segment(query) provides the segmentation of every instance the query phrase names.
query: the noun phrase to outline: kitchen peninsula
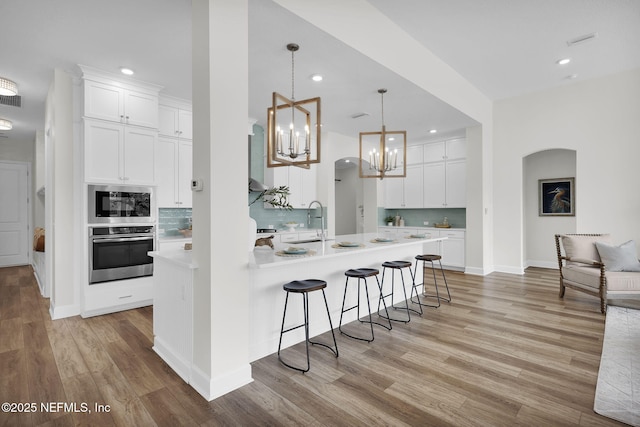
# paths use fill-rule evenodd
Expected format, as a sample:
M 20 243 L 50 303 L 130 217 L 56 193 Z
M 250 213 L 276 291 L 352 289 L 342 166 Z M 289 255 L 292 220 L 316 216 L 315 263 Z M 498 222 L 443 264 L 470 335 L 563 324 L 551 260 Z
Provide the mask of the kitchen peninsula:
M 325 280 L 329 286 L 325 289 L 334 328 L 338 325 L 345 283 L 344 272 L 349 269 L 366 267 L 380 269 L 379 281 L 383 281 L 381 263 L 392 260 L 405 260 L 413 262 L 416 255 L 429 252 L 434 244 L 440 244 L 446 237 L 432 238 L 405 236 L 394 239 L 379 239 L 376 233 L 337 236 L 329 240 L 296 244 L 274 242 L 274 248 L 258 247 L 249 253 L 249 276 L 250 316 L 249 353 L 251 362 L 277 351 L 285 296 L 282 285 L 293 280 L 313 278 Z M 191 260 L 191 252 L 179 249 L 151 252 L 155 263 L 154 285 L 154 350 L 188 383 L 191 376 L 192 338 L 192 273 L 197 267 Z M 309 300 L 310 336 L 316 336 L 329 330 L 323 300 L 312 295 Z M 302 302 L 294 296 L 290 302 L 292 308 L 287 316 L 287 326 L 302 323 Z M 300 329 L 283 337 L 283 348 L 304 340 L 304 331 Z M 372 309 L 376 311 L 379 292 L 374 280 L 369 286 Z M 355 284 L 347 290 L 347 304 L 358 296 Z M 396 286 L 394 302 L 404 301 L 404 295 L 400 286 Z M 343 323 L 356 320 L 356 312 L 352 310 L 344 314 Z M 408 294 L 410 291 L 411 277 L 405 270 L 404 278 Z M 384 292 L 391 290 L 388 282 Z M 396 284 L 401 283 L 396 276 Z M 163 319 L 161 324 L 156 319 Z

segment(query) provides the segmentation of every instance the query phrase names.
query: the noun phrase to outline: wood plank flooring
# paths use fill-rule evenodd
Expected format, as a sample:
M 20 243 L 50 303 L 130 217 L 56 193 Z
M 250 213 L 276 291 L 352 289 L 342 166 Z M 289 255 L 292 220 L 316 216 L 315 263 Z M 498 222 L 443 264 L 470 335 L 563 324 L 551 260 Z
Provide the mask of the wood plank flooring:
M 563 301 L 558 298 L 557 271 L 531 268 L 522 276 L 496 273 L 483 277 L 447 272 L 453 300 L 437 309 L 429 308 L 422 317 L 414 316 L 409 324 L 394 323 L 392 332 L 376 327 L 374 342 L 368 344 L 337 335 L 340 355 L 337 359 L 323 347 L 311 347 L 311 371 L 304 375 L 281 366 L 274 354 L 252 363 L 254 382 L 209 403 L 187 385 L 152 351 L 152 307 L 85 319 L 75 317 L 51 321 L 48 312 L 48 300 L 41 298 L 30 266 L 0 269 L 0 402 L 35 403 L 38 410 L 28 413 L 0 413 L 0 426 L 249 426 L 253 425 L 358 426 L 384 425 L 391 426 L 600 426 L 624 425 L 592 412 L 602 343 L 605 317 L 599 313 L 598 299 L 569 289 Z M 77 407 L 44 412 L 40 405 L 50 402 L 76 403 Z M 285 350 L 290 360 L 303 361 L 304 344 Z M 95 404 L 109 405 L 110 411 L 95 411 Z M 83 411 L 82 402 L 92 413 Z M 328 333 L 317 339 L 330 339 Z

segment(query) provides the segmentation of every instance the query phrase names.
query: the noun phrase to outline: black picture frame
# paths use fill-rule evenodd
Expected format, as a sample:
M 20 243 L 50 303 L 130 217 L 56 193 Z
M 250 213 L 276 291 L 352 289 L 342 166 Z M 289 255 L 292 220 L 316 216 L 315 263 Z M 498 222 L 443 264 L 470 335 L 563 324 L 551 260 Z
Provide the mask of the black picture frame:
M 539 179 L 539 216 L 575 216 L 575 178 Z

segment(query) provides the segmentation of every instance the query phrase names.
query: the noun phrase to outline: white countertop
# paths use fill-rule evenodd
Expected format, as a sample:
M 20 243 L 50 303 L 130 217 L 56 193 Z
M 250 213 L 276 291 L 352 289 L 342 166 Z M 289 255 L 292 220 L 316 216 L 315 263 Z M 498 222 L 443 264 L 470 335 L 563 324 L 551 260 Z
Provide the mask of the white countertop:
M 148 255 L 154 258 L 160 258 L 189 269 L 194 269 L 198 268 L 198 264 L 194 262 L 192 258 L 192 254 L 191 250 L 177 249 L 170 249 L 168 250 L 156 251 L 148 252 Z
M 289 265 L 296 263 L 302 263 L 320 259 L 324 259 L 358 253 L 383 251 L 391 246 L 402 246 L 417 245 L 446 239 L 446 237 L 429 239 L 425 238 L 399 238 L 389 242 L 372 242 L 378 237 L 378 233 L 367 233 L 365 234 L 356 234 L 337 236 L 334 239 L 323 242 L 315 242 L 295 244 L 287 243 L 274 243 L 274 250 L 267 246 L 259 247 L 255 248 L 249 255 L 249 264 L 251 268 L 262 268 L 277 267 Z M 290 247 L 301 248 L 305 248 L 309 250 L 308 254 L 291 256 L 281 256 L 276 254 Z M 348 242 L 357 243 L 363 246 L 353 247 L 342 247 L 338 248 L 332 247 L 341 242 Z
M 249 268 L 263 268 L 278 267 L 357 253 L 361 254 L 368 252 L 383 251 L 391 246 L 397 247 L 402 246 L 417 245 L 446 239 L 447 238 L 399 238 L 389 242 L 372 242 L 378 237 L 378 233 L 368 233 L 337 236 L 333 239 L 323 242 L 315 242 L 295 244 L 287 243 L 274 243 L 274 250 L 267 246 L 257 247 L 249 254 Z M 182 249 L 165 250 L 149 252 L 149 256 L 162 259 L 193 270 L 198 267 L 192 258 L 192 252 Z M 303 248 L 308 249 L 308 253 L 303 255 L 287 256 L 282 256 L 275 254 L 290 247 Z M 363 246 L 333 248 L 340 242 L 351 242 Z

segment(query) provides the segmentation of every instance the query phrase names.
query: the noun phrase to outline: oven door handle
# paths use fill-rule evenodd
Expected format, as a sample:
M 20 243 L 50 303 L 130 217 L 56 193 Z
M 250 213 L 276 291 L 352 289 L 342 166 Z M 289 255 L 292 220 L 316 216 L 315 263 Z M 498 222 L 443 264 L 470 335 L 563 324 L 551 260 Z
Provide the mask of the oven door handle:
M 142 237 L 137 237 L 115 238 L 92 238 L 94 244 L 97 243 L 101 243 L 122 242 L 140 241 L 147 240 L 153 240 L 153 237 L 149 236 L 144 236 Z

